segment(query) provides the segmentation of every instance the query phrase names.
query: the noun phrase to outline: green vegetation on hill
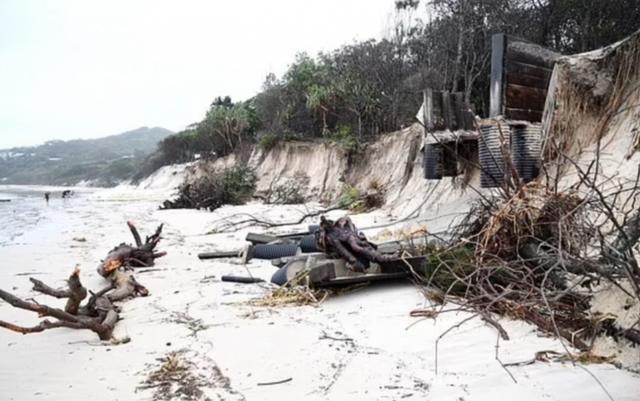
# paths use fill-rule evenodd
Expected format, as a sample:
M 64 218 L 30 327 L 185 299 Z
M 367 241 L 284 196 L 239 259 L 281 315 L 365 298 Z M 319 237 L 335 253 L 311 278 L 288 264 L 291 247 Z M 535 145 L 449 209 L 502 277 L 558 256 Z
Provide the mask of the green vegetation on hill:
M 40 146 L 12 148 L 0 151 L 0 184 L 30 184 L 73 185 L 83 181 L 89 181 L 98 186 L 112 186 L 124 180 L 131 179 L 147 156 L 156 148 L 158 142 L 172 134 L 169 130 L 157 127 L 151 128 L 144 127 L 131 131 L 98 139 L 61 141 L 50 141 Z
M 262 91 L 248 101 L 234 102 L 228 97 L 215 99 L 202 121 L 193 124 L 186 130 L 163 140 L 158 149 L 145 163 L 138 176 L 148 175 L 162 165 L 192 160 L 197 155 L 203 158 L 223 156 L 248 143 L 258 143 L 261 148 L 268 149 L 287 139 L 320 139 L 333 141 L 352 151 L 357 150 L 359 143 L 413 123 L 425 88 L 464 93 L 464 99 L 474 107 L 478 115 L 487 116 L 489 106 L 489 75 L 492 34 L 501 32 L 517 36 L 567 54 L 598 48 L 623 38 L 640 28 L 640 3 L 636 0 L 485 0 L 396 0 L 396 22 L 384 39 L 356 42 L 314 57 L 301 52 L 281 77 L 269 74 L 264 83 Z

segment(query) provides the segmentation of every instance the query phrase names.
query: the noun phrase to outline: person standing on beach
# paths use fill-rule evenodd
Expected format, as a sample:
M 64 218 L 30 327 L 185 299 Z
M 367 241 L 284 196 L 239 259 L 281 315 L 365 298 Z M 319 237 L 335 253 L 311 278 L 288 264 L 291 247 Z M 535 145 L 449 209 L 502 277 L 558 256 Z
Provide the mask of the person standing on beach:
M 49 192 L 45 192 L 44 195 L 47 205 L 49 202 L 50 194 Z

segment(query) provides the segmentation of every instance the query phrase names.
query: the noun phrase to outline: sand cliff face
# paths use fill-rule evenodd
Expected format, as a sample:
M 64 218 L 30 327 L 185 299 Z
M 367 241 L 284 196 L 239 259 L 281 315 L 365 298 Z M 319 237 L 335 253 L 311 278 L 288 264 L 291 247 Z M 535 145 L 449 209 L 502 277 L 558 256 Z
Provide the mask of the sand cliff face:
M 255 146 L 248 159 L 248 164 L 255 169 L 257 178 L 256 193 L 259 197 L 277 186 L 290 182 L 302 182 L 302 194 L 307 201 L 335 202 L 349 185 L 364 193 L 373 183 L 383 187 L 385 192 L 385 209 L 402 214 L 403 211 L 427 208 L 435 208 L 444 202 L 475 196 L 474 192 L 464 188 L 462 175 L 456 178 L 445 177 L 441 180 L 427 180 L 423 178 L 422 159 L 422 129 L 417 124 L 399 131 L 385 135 L 374 142 L 365 145 L 360 152 L 351 155 L 336 143 L 304 142 L 282 142 L 266 151 Z M 233 155 L 210 162 L 203 162 L 192 165 L 187 172 L 187 180 L 195 179 L 203 174 L 222 170 L 235 162 L 236 157 Z M 468 184 L 479 188 L 479 175 L 477 171 L 473 171 L 467 176 Z

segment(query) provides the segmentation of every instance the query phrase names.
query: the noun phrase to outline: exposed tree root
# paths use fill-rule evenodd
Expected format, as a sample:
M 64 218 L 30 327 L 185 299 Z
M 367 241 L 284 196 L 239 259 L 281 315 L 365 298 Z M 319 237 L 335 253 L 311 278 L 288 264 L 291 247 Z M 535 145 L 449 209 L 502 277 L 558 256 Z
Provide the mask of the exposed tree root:
M 37 280 L 32 279 L 36 291 L 59 298 L 68 298 L 67 304 L 64 310 L 35 302 L 26 301 L 6 291 L 0 290 L 0 298 L 14 307 L 35 312 L 41 317 L 54 317 L 57 321 L 43 320 L 37 325 L 32 327 L 19 326 L 5 321 L 0 321 L 0 326 L 12 331 L 24 334 L 36 333 L 55 328 L 64 327 L 78 329 L 87 329 L 96 333 L 101 340 L 110 340 L 115 326 L 119 318 L 117 307 L 103 294 L 98 295 L 93 294 L 84 306 L 79 305 L 87 297 L 87 291 L 82 285 L 79 278 L 79 269 L 75 268 L 68 280 L 68 290 L 56 290 Z
M 396 255 L 385 255 L 378 252 L 375 245 L 369 242 L 363 234 L 358 232 L 354 225 L 348 217 L 343 217 L 334 222 L 322 216 L 317 241 L 319 248 L 330 254 L 335 254 L 344 259 L 357 271 L 363 271 L 369 267 L 369 262 L 384 262 L 397 259 Z
M 105 258 L 98 267 L 97 271 L 102 276 L 109 280 L 114 289 L 107 297 L 112 301 L 119 301 L 129 297 L 140 296 L 146 296 L 150 293 L 147 288 L 135 280 L 132 269 L 139 267 L 149 267 L 154 265 L 156 259 L 166 255 L 166 252 L 156 252 L 155 249 L 161 238 L 161 234 L 163 225 L 159 225 L 153 235 L 146 237 L 144 244 L 136 227 L 132 222 L 126 222 L 129 228 L 135 241 L 135 246 L 130 244 L 122 243 L 109 252 Z

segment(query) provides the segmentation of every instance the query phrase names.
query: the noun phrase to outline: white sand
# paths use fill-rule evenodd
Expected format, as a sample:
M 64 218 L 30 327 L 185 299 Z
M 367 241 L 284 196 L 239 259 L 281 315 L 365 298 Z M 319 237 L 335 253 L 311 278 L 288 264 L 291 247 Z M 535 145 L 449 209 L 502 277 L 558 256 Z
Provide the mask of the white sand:
M 63 302 L 32 293 L 25 272 L 54 285 L 61 285 L 77 262 L 81 265 L 83 282 L 88 288 L 99 289 L 104 282 L 95 272 L 95 265 L 115 245 L 131 238 L 124 221 L 133 220 L 145 234 L 161 222 L 165 222 L 164 239 L 158 248 L 170 253 L 158 262 L 159 271 L 138 274 L 138 279 L 150 289 L 152 295 L 126 302 L 114 335 L 131 337 L 131 343 L 115 346 L 99 345 L 93 332 L 62 329 L 24 336 L 4 330 L 0 330 L 0 400 L 153 400 L 154 390 L 136 390 L 167 352 L 182 349 L 210 384 L 201 389 L 213 400 L 394 400 L 398 399 L 469 400 L 517 399 L 522 400 L 602 400 L 608 397 L 587 370 L 596 376 L 617 401 L 638 401 L 640 392 L 640 376 L 606 364 L 582 366 L 556 363 L 509 368 L 518 382 L 514 382 L 495 360 L 496 331 L 475 319 L 450 333 L 439 344 L 438 374 L 435 370 L 435 342 L 439 335 L 469 314 L 444 313 L 437 321 L 425 320 L 407 328 L 418 319 L 409 317 L 409 311 L 427 304 L 420 291 L 409 283 L 373 287 L 330 299 L 318 307 L 257 308 L 248 306 L 245 301 L 269 292 L 269 285 L 245 285 L 219 282 L 222 274 L 250 274 L 268 279 L 275 270 L 268 262 L 254 261 L 246 267 L 229 261 L 198 261 L 197 252 L 232 249 L 241 244 L 248 229 L 235 233 L 204 235 L 219 218 L 239 212 L 266 214 L 272 219 L 291 220 L 301 207 L 268 208 L 261 205 L 222 208 L 214 213 L 191 211 L 157 211 L 156 193 L 119 189 L 94 193 L 90 201 L 75 200 L 66 208 L 51 209 L 39 225 L 0 248 L 0 260 L 4 261 L 0 274 L 1 288 L 26 297 L 62 306 Z M 501 320 L 512 340 L 500 342 L 500 358 L 506 362 L 525 360 L 542 350 L 564 351 L 559 341 L 539 336 L 534 327 L 521 322 Z M 22 324 L 35 324 L 36 316 L 1 303 L 0 318 Z M 359 226 L 385 221 L 385 215 L 356 216 Z M 293 380 L 279 385 L 257 386 L 261 383 L 289 378 Z M 338 339 L 350 338 L 354 341 L 328 340 L 324 335 Z M 86 237 L 86 242 L 73 241 L 73 237 Z M 194 333 L 190 328 L 203 328 Z

